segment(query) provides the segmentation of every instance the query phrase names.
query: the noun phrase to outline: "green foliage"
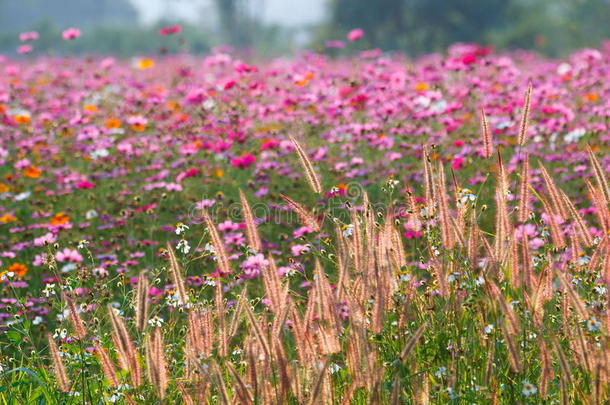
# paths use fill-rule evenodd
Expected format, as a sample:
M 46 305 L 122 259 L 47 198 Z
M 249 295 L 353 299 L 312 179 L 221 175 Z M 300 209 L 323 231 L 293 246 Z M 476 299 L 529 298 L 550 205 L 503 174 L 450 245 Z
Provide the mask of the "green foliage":
M 124 25 L 118 26 L 106 25 L 95 28 L 90 31 L 84 30 L 82 37 L 75 41 L 64 41 L 61 37 L 61 30 L 59 26 L 49 21 L 45 21 L 32 28 L 39 33 L 40 37 L 33 45 L 35 54 L 45 53 L 60 54 L 110 54 L 125 57 L 140 53 L 167 52 L 172 53 L 182 51 L 196 53 L 200 53 L 210 50 L 209 40 L 212 34 L 204 32 L 198 27 L 190 25 L 183 25 L 183 30 L 179 36 L 159 36 L 157 30 L 166 24 L 162 23 L 151 27 L 147 27 Z M 0 52 L 14 52 L 18 42 L 14 33 L 0 35 Z
M 412 54 L 443 50 L 454 42 L 472 42 L 495 45 L 504 48 L 532 48 L 554 55 L 563 54 L 574 48 L 586 46 L 598 46 L 599 42 L 610 35 L 610 27 L 605 23 L 610 17 L 610 4 L 605 0 L 571 0 L 560 2 L 544 0 L 382 0 L 373 2 L 366 0 L 332 0 L 330 4 L 331 20 L 319 39 L 333 37 L 343 37 L 350 29 L 360 27 L 367 33 L 360 46 L 406 51 Z

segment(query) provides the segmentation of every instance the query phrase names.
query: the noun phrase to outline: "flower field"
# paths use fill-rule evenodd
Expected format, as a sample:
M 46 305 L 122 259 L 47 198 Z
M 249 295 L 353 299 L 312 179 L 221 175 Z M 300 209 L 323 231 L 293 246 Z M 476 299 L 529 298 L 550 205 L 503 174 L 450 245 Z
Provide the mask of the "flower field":
M 601 404 L 610 402 L 610 258 L 610 49 L 584 49 L 560 61 L 521 51 L 503 54 L 475 45 L 457 44 L 444 55 L 431 55 L 412 60 L 371 50 L 340 60 L 309 52 L 293 58 L 248 63 L 222 49 L 202 57 L 179 55 L 128 60 L 89 57 L 0 59 L 0 404 L 202 403 L 381 404 Z

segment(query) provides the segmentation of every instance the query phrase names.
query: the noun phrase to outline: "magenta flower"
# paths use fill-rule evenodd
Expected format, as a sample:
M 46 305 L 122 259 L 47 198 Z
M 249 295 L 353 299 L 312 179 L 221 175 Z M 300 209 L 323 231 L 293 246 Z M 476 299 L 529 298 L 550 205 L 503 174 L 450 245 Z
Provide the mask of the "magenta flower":
M 352 30 L 348 33 L 347 38 L 349 41 L 353 42 L 358 40 L 364 36 L 364 32 L 362 29 L 358 28 Z
M 82 181 L 78 183 L 76 185 L 78 189 L 91 189 L 95 187 L 95 184 L 91 182 L 87 181 Z
M 249 167 L 256 162 L 256 158 L 254 155 L 250 154 L 243 154 L 242 156 L 235 158 L 234 157 L 231 161 L 231 165 L 237 168 L 244 169 L 248 168 Z
M 62 32 L 62 36 L 64 40 L 72 40 L 81 36 L 81 32 L 79 29 L 75 28 L 68 28 Z

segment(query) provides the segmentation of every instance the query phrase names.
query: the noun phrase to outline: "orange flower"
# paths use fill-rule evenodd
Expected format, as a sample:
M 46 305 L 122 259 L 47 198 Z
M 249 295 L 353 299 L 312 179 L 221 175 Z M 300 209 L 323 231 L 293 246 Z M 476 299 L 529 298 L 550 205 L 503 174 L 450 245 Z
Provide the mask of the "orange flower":
M 88 104 L 86 105 L 84 105 L 83 108 L 86 111 L 92 113 L 94 113 L 98 111 L 98 107 L 96 105 Z
M 181 107 L 179 103 L 175 101 L 170 101 L 168 102 L 167 103 L 167 107 L 175 112 L 176 112 L 180 111 Z
M 0 194 L 10 191 L 10 187 L 7 185 L 3 183 L 0 183 Z
M 55 226 L 64 224 L 70 221 L 70 217 L 62 212 L 58 212 L 54 217 L 52 217 L 50 221 L 51 225 Z
M 141 132 L 145 130 L 146 128 L 146 126 L 142 124 L 134 124 L 131 126 L 133 130 L 137 132 Z
M 7 213 L 1 216 L 0 217 L 0 223 L 5 224 L 12 222 L 14 222 L 18 219 L 16 217 L 9 213 Z
M 415 90 L 418 91 L 425 91 L 429 89 L 429 85 L 426 83 L 422 82 L 418 82 L 415 87 Z
M 31 117 L 28 115 L 20 114 L 16 114 L 18 115 L 13 116 L 14 121 L 18 124 L 29 124 L 31 121 Z
M 23 278 L 27 273 L 28 272 L 28 268 L 24 265 L 20 263 L 15 262 L 8 267 L 8 271 L 11 272 L 15 273 L 19 278 Z
M 589 94 L 584 94 L 582 98 L 583 98 L 583 100 L 590 102 L 595 102 L 599 100 L 600 96 L 596 93 L 587 93 Z
M 309 82 L 309 80 L 313 79 L 315 76 L 315 74 L 310 72 L 311 73 L 307 73 L 302 80 L 299 80 L 295 81 L 295 83 L 296 85 L 301 87 L 306 86 Z
M 33 166 L 30 166 L 23 171 L 23 175 L 30 178 L 39 178 L 42 172 L 42 170 L 32 165 Z
M 223 177 L 224 173 L 222 169 L 216 169 L 214 175 L 215 173 L 215 176 L 219 178 Z
M 121 127 L 122 126 L 122 122 L 118 119 L 114 117 L 110 117 L 112 118 L 108 118 L 105 123 L 106 128 L 112 129 L 116 129 Z
M 152 59 L 146 58 L 141 58 L 137 63 L 137 67 L 141 70 L 145 70 L 154 67 L 155 63 Z

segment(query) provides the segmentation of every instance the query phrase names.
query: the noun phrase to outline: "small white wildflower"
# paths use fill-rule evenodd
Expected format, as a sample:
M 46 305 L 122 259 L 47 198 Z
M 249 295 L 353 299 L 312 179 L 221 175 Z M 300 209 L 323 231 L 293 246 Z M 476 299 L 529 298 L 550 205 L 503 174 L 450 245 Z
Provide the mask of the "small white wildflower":
M 184 254 L 188 254 L 191 248 L 187 240 L 181 239 L 176 246 L 176 249 L 180 251 Z
M 458 395 L 457 395 L 452 387 L 448 387 L 447 386 L 446 391 L 449 397 L 449 399 L 453 400 L 458 398 Z
M 99 148 L 101 149 L 97 149 L 90 153 L 90 157 L 95 160 L 109 156 L 110 153 L 107 149 L 103 148 Z
M 82 240 L 80 240 L 77 246 L 78 249 L 85 249 L 90 243 L 90 242 L 84 239 Z
M 170 307 L 176 308 L 182 305 L 182 303 L 177 293 L 174 294 L 168 295 L 167 295 L 165 300 L 165 304 Z
M 333 363 L 328 366 L 328 369 L 331 374 L 334 374 L 340 371 L 341 370 L 341 366 Z
M 55 284 L 53 283 L 48 283 L 50 284 L 46 284 L 45 287 L 42 292 L 47 298 L 52 295 L 56 295 L 56 293 L 54 289 L 55 288 Z
M 389 179 L 388 181 L 387 179 L 386 185 L 390 191 L 393 191 L 400 183 L 398 180 L 394 179 Z
M 343 236 L 345 237 L 349 237 L 353 235 L 354 229 L 354 225 L 352 224 L 348 224 L 343 231 Z
M 602 322 L 598 321 L 594 316 L 587 321 L 587 326 L 588 330 L 592 332 L 596 332 L 600 331 L 601 323 Z
M 66 338 L 68 334 L 66 329 L 61 329 L 57 328 L 59 329 L 55 329 L 54 333 L 52 337 L 55 339 L 59 337 L 59 338 L 64 339 Z
M 111 403 L 115 403 L 120 401 L 121 399 L 121 395 L 120 393 L 116 393 L 111 396 L 107 398 L 107 401 Z
M 99 215 L 96 210 L 91 209 L 86 212 L 85 217 L 86 219 L 90 220 L 99 216 Z
M 179 235 L 183 233 L 187 230 L 190 229 L 189 226 L 181 222 L 177 224 L 176 227 L 175 231 L 176 235 Z
M 202 104 L 203 108 L 206 110 L 210 110 L 214 108 L 216 104 L 214 100 L 210 98 L 207 98 Z
M 56 318 L 59 322 L 63 321 L 67 319 L 69 315 L 69 311 L 68 309 L 64 309 L 61 313 L 57 314 Z
M 61 267 L 61 272 L 66 273 L 76 269 L 77 267 L 78 266 L 74 263 L 69 263 Z
M 465 188 L 461 190 L 461 191 L 458 195 L 459 200 L 458 202 L 458 206 L 462 206 L 468 203 L 469 202 L 473 202 L 477 200 L 477 196 L 469 189 Z
M 483 331 L 485 335 L 489 335 L 494 329 L 494 325 L 492 324 L 488 324 L 484 327 Z
M 155 316 L 148 321 L 149 325 L 153 326 L 160 327 L 163 325 L 164 320 L 158 316 Z
M 204 248 L 205 251 L 211 254 L 216 254 L 215 249 L 213 245 L 209 243 L 207 243 Z
M 522 392 L 525 396 L 529 396 L 533 395 L 537 393 L 537 389 L 536 386 L 535 386 L 526 380 L 524 380 L 523 383 L 523 387 Z
M 447 370 L 448 369 L 444 366 L 441 366 L 434 374 L 437 378 L 441 378 L 442 377 L 446 374 Z
M 17 201 L 21 201 L 26 199 L 30 197 L 31 196 L 31 192 L 30 191 L 26 191 L 18 194 L 14 196 L 14 200 Z
M 42 323 L 43 322 L 43 318 L 39 316 L 37 316 L 33 319 L 32 324 L 34 325 L 38 325 Z

